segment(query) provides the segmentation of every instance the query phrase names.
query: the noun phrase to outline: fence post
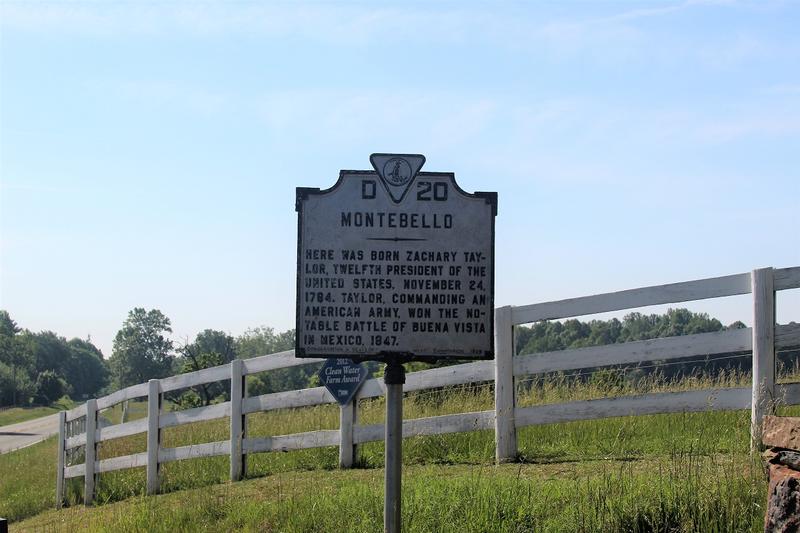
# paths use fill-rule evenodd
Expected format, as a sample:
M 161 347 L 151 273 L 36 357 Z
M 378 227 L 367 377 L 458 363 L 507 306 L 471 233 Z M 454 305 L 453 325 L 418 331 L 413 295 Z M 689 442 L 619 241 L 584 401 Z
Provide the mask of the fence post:
M 147 464 L 146 470 L 147 474 L 146 489 L 146 493 L 149 495 L 158 493 L 159 487 L 159 455 L 160 439 L 159 418 L 161 406 L 160 381 L 156 379 L 149 380 L 148 399 Z
M 340 405 L 340 433 L 339 464 L 340 468 L 350 468 L 353 466 L 356 453 L 356 447 L 354 444 L 354 428 L 357 417 L 358 398 L 354 396 L 349 403 L 343 406 Z
M 64 498 L 64 480 L 65 458 L 66 419 L 66 412 L 61 410 L 58 414 L 58 439 L 57 473 L 56 496 L 56 508 L 59 509 L 63 506 Z
M 241 359 L 234 359 L 230 364 L 231 378 L 230 401 L 230 477 L 231 481 L 237 481 L 242 478 L 243 470 L 242 452 L 243 448 L 243 411 L 242 407 L 243 401 L 243 363 Z
M 243 451 L 241 458 L 242 477 L 246 477 L 247 473 L 247 454 L 244 450 L 244 442 L 247 438 L 248 432 L 248 423 L 246 414 L 242 414 L 241 421 L 242 419 L 242 427 L 241 431 L 242 435 L 242 443 Z M 244 412 L 245 401 L 248 397 L 247 386 L 247 377 L 243 371 L 242 381 L 242 409 Z
M 761 438 L 762 422 L 764 414 L 769 414 L 774 410 L 775 396 L 775 374 L 776 367 L 774 343 L 775 339 L 775 298 L 773 268 L 761 268 L 751 272 L 751 289 L 753 300 L 752 357 L 752 366 L 751 443 L 751 452 L 759 452 L 762 444 Z
M 510 305 L 495 309 L 495 427 L 496 463 L 510 462 L 516 460 L 518 453 L 514 413 L 515 403 L 513 364 L 514 343 L 511 310 Z
M 86 442 L 85 447 L 84 504 L 88 506 L 93 504 L 95 485 L 95 473 L 96 445 L 95 441 L 97 420 L 97 404 L 96 399 L 89 399 L 86 404 L 87 409 L 85 427 Z

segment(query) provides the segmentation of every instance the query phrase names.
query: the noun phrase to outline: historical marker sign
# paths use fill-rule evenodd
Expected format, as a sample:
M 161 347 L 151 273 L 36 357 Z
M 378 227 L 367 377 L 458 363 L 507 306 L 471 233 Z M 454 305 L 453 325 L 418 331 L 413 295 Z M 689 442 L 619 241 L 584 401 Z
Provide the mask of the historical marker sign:
M 491 359 L 493 355 L 494 261 L 494 225 L 498 196 L 492 192 L 467 193 L 458 186 L 452 173 L 419 171 L 425 160 L 423 155 L 373 154 L 370 159 L 375 171 L 341 171 L 338 182 L 328 190 L 297 188 L 298 246 L 296 349 L 297 357 L 347 357 L 355 360 L 386 359 L 396 354 L 417 359 Z
M 318 374 L 323 384 L 338 403 L 344 406 L 350 402 L 363 382 L 366 380 L 368 371 L 363 364 L 354 362 L 350 359 L 342 358 L 332 358 L 325 361 Z

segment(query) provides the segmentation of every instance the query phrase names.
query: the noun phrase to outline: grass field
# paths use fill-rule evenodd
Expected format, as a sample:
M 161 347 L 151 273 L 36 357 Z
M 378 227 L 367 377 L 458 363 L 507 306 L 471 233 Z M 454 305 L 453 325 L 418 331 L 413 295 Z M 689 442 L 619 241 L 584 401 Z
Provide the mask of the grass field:
M 0 427 L 38 418 L 64 410 L 72 409 L 75 406 L 74 402 L 65 397 L 50 406 L 29 407 L 29 408 L 16 407 L 2 410 L 0 410 Z
M 749 412 L 733 411 L 623 417 L 530 427 L 519 430 L 520 463 L 495 467 L 492 431 L 412 438 L 404 441 L 404 523 L 408 531 L 759 531 L 763 526 L 763 504 L 767 493 L 763 469 L 749 457 Z M 228 458 L 218 457 L 164 464 L 161 497 L 142 498 L 145 478 L 143 468 L 100 475 L 97 490 L 98 507 L 88 510 L 79 505 L 59 512 L 44 511 L 53 507 L 55 478 L 55 440 L 49 441 L 0 457 L 0 513 L 22 530 L 139 530 L 374 531 L 382 527 L 382 442 L 360 446 L 357 470 L 337 470 L 338 450 L 327 448 L 248 456 L 247 473 L 249 481 L 228 484 Z M 632 385 L 612 380 L 590 383 L 554 379 L 531 387 L 524 383 L 518 392 L 519 405 L 530 405 L 642 392 L 716 386 L 744 386 L 750 378 L 746 375 L 733 374 L 670 383 L 658 378 Z M 443 392 L 410 393 L 405 401 L 405 418 L 490 409 L 493 401 L 490 387 L 465 387 Z M 319 406 L 310 408 L 275 411 L 248 416 L 250 435 L 275 435 L 338 427 L 338 407 Z M 162 439 L 165 447 L 228 439 L 228 419 L 165 429 Z M 100 459 L 144 451 L 144 434 L 100 444 Z M 383 420 L 383 401 L 361 401 L 359 423 L 374 423 Z M 82 477 L 68 482 L 68 498 L 73 502 L 81 501 Z M 133 418 L 143 415 L 143 404 L 133 404 Z M 800 408 L 783 408 L 782 414 L 800 414 Z M 117 411 L 103 413 L 116 422 Z
M 403 516 L 405 531 L 662 531 L 756 531 L 764 513 L 760 503 L 764 493 L 759 471 L 748 464 L 711 457 L 701 459 L 671 458 L 621 463 L 616 461 L 588 461 L 542 465 L 467 466 L 412 465 L 404 469 Z M 374 468 L 348 471 L 291 471 L 231 484 L 221 484 L 153 497 L 138 497 L 88 510 L 79 506 L 57 512 L 52 510 L 16 525 L 12 530 L 117 531 L 289 531 L 372 532 L 382 529 L 382 471 Z

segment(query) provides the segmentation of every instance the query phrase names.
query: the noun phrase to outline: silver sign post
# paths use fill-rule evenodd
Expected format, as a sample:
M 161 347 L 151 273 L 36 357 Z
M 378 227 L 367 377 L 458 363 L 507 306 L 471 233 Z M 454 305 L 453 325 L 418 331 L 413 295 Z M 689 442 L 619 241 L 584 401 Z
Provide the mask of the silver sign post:
M 399 533 L 401 529 L 402 431 L 402 413 L 403 385 L 405 381 L 405 370 L 402 361 L 395 359 L 388 362 L 386 366 L 384 380 L 386 387 L 385 456 L 385 476 L 384 531 L 388 533 Z

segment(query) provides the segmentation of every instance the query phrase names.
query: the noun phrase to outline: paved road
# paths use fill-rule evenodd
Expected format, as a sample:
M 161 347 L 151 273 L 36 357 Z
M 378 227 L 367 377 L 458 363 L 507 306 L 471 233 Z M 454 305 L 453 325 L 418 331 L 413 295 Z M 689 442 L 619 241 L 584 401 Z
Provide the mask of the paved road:
M 30 445 L 45 439 L 54 434 L 58 433 L 58 413 L 40 418 L 6 426 L 0 426 L 0 454 L 6 453 L 10 451 Z

